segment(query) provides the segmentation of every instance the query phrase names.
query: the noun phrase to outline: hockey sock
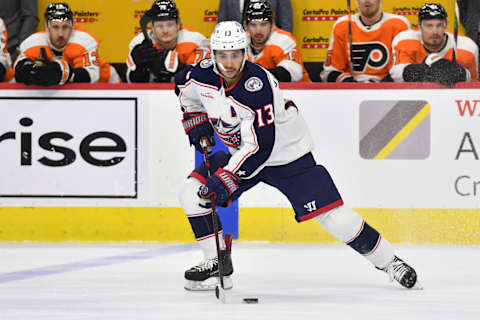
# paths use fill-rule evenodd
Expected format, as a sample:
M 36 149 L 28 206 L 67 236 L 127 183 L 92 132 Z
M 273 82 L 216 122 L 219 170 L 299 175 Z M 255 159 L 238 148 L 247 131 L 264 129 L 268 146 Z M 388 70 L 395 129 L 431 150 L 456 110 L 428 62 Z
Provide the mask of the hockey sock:
M 394 255 L 393 248 L 389 241 L 382 237 L 376 230 L 366 223 L 360 215 L 350 208 L 343 205 L 315 218 L 325 230 L 343 242 L 362 255 L 374 265 L 380 268 L 384 267 L 393 259 Z
M 195 238 L 199 244 L 203 252 L 206 259 L 211 259 L 217 256 L 215 237 L 212 220 L 212 209 L 200 206 L 200 199 L 197 194 L 198 188 L 202 185 L 196 178 L 188 178 L 179 196 L 179 199 L 184 211 L 187 216 L 195 236 Z M 221 250 L 225 249 L 225 243 L 222 236 L 223 233 L 221 223 L 219 220 L 219 232 L 220 248 Z

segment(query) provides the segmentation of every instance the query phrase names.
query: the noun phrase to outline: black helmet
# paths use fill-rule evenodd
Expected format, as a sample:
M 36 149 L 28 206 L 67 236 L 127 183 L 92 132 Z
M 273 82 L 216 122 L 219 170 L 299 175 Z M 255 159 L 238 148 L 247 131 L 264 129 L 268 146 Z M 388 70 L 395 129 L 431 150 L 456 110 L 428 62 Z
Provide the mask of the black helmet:
M 418 15 L 418 16 L 420 22 L 424 20 L 433 19 L 447 20 L 447 13 L 444 8 L 441 4 L 429 4 L 427 3 L 422 6 Z
M 264 0 L 251 0 L 245 10 L 244 15 L 244 21 L 247 23 L 251 21 L 268 21 L 272 22 L 272 10 L 270 4 Z
M 152 21 L 169 20 L 177 20 L 178 22 L 179 17 L 178 10 L 175 4 L 172 0 L 156 0 L 153 4 L 150 10 L 147 11 L 146 14 Z
M 73 21 L 73 14 L 68 4 L 64 3 L 52 3 L 50 4 L 49 4 L 45 12 L 45 19 L 47 22 L 55 20 L 58 21 L 64 21 L 69 20 Z

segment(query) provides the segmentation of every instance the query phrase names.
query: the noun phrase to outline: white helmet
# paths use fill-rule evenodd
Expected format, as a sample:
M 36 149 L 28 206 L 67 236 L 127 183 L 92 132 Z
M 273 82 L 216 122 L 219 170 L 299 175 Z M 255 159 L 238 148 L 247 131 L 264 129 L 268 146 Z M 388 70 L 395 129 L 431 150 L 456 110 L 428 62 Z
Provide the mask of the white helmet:
M 233 21 L 224 21 L 217 24 L 211 36 L 210 42 L 211 50 L 232 50 L 243 49 L 247 48 L 248 43 L 246 34 L 239 22 Z
M 246 49 L 248 45 L 248 40 L 247 35 L 240 23 L 233 21 L 224 21 L 217 24 L 211 36 L 210 40 L 211 56 L 213 61 L 215 62 L 215 51 L 228 50 L 237 50 L 242 49 L 244 52 L 244 59 L 242 65 L 242 70 L 246 59 L 247 58 Z

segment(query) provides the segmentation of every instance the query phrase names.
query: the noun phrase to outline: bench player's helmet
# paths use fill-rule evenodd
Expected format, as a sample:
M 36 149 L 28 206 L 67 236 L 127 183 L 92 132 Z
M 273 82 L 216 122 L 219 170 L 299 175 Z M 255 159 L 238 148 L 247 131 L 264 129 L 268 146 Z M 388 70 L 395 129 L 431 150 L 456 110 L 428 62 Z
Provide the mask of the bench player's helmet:
M 49 4 L 45 12 L 44 17 L 45 15 L 45 20 L 47 23 L 51 21 L 65 21 L 69 20 L 73 22 L 73 14 L 68 4 L 64 3 L 53 3 Z
M 443 6 L 440 4 L 429 4 L 427 3 L 423 5 L 422 6 L 419 12 L 418 17 L 420 24 L 423 20 L 436 19 L 443 20 L 447 20 L 447 13 Z
M 251 21 L 267 21 L 272 22 L 273 16 L 272 9 L 270 4 L 264 0 L 251 0 L 245 9 L 244 16 L 244 23 L 247 24 Z
M 179 15 L 178 10 L 175 3 L 171 0 L 156 0 L 153 4 L 151 8 L 145 14 L 153 21 L 157 21 L 174 20 L 179 21 Z
M 217 24 L 210 38 L 210 43 L 211 57 L 213 61 L 215 66 L 217 65 L 215 57 L 215 52 L 225 50 L 243 50 L 244 56 L 240 71 L 244 66 L 245 62 L 247 58 L 247 54 L 246 50 L 248 45 L 247 35 L 242 26 L 238 22 L 234 21 L 224 21 Z

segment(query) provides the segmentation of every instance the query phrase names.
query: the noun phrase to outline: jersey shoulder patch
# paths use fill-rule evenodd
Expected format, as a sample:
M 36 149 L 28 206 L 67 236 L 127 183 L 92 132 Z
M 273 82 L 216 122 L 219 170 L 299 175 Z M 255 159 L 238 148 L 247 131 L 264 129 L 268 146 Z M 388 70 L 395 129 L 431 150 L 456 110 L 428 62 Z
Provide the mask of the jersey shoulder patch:
M 218 89 L 220 88 L 220 77 L 213 69 L 213 61 L 210 59 L 205 59 L 201 61 L 201 62 L 194 66 L 190 74 L 190 80 L 200 83 L 205 85 L 214 87 Z
M 254 92 L 259 91 L 263 88 L 263 81 L 258 77 L 254 76 L 247 79 L 244 84 L 246 90 L 250 92 Z
M 201 68 L 205 69 L 211 67 L 213 64 L 213 60 L 211 59 L 205 59 L 201 61 L 199 65 L 200 65 Z

